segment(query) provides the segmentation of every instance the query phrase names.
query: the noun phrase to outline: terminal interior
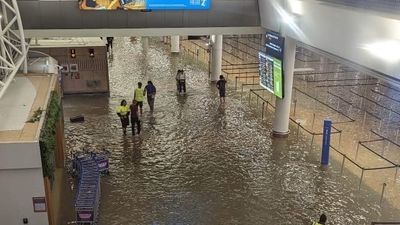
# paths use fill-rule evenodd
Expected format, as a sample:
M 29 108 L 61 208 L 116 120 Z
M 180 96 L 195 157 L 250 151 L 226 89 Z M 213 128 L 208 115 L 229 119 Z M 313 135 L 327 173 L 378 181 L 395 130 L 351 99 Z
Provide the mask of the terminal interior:
M 266 6 L 275 6 L 275 0 L 261 0 L 258 4 L 260 17 L 253 27 L 248 11 L 242 26 L 213 26 L 214 21 L 207 20 L 208 27 L 192 25 L 192 21 L 183 21 L 193 27 L 168 27 L 165 16 L 164 26 L 155 29 L 150 21 L 153 12 L 140 12 L 150 15 L 136 27 L 125 28 L 95 27 L 88 22 L 77 28 L 56 29 L 60 22 L 28 21 L 27 6 L 35 3 L 20 2 L 22 25 L 26 23 L 26 54 L 23 43 L 13 40 L 24 34 L 6 30 L 8 21 L 0 20 L 0 124 L 0 199 L 0 220 L 12 224 L 97 224 L 101 225 L 138 224 L 160 225 L 265 224 L 314 224 L 325 213 L 328 222 L 315 224 L 400 224 L 400 184 L 399 180 L 400 154 L 400 55 L 391 52 L 386 45 L 379 45 L 380 55 L 375 58 L 366 55 L 376 46 L 347 48 L 355 39 L 343 44 L 323 42 L 328 28 L 321 28 L 321 34 L 307 33 L 318 29 L 321 21 L 302 20 L 292 7 L 294 21 L 289 21 L 284 29 L 270 24 L 283 14 L 278 8 L 275 13 L 266 15 Z M 376 15 L 390 21 L 379 28 L 379 20 L 369 28 L 360 28 L 366 36 L 392 29 L 393 33 L 381 34 L 394 37 L 392 49 L 396 50 L 400 44 L 400 2 L 390 1 L 292 0 L 306 5 L 317 4 L 316 8 L 332 7 L 339 12 L 345 11 L 366 16 Z M 123 99 L 131 104 L 139 81 L 145 84 L 151 80 L 157 89 L 154 112 L 150 110 L 145 99 L 142 113 L 139 117 L 142 125 L 142 133 L 134 135 L 130 124 L 125 135 L 116 111 Z M 264 85 L 259 53 L 271 51 L 266 39 L 271 32 L 284 38 L 282 99 Z M 107 172 L 102 174 L 96 164 L 95 194 L 85 189 L 84 178 L 89 172 L 84 172 L 83 160 L 93 160 L 107 151 Z M 221 103 L 216 81 L 221 74 L 227 80 L 226 103 Z M 177 70 L 185 70 L 186 94 L 177 93 Z M 235 9 L 239 2 L 214 0 L 211 5 L 210 15 L 224 3 Z M 88 198 L 94 196 L 94 203 L 80 207 L 79 198 Z M 124 1 L 100 1 L 96 4 L 121 4 L 115 10 L 124 7 Z M 284 116 L 287 109 L 287 132 L 279 132 Z M 8 0 L 0 4 L 6 8 L 20 1 Z M 336 38 L 341 40 L 359 35 L 354 32 Z M 94 15 L 103 16 L 104 7 L 98 7 Z M 118 13 L 136 13 L 126 9 L 122 11 L 111 11 L 111 15 Z M 8 72 L 14 63 L 19 65 L 15 73 Z M 392 59 L 383 60 L 382 53 L 387 53 Z M 89 8 L 80 9 L 82 14 L 90 13 Z M 187 11 L 199 15 L 208 11 Z M 294 42 L 291 62 L 289 48 Z M 327 134 L 327 121 L 333 122 Z M 112 44 L 106 42 L 108 37 L 113 37 Z M 53 12 L 43 16 L 57 16 Z M 39 7 L 48 7 L 44 1 Z M 135 7 L 131 0 L 128 7 Z M 323 163 L 327 156 L 330 163 Z M 16 52 L 12 57 L 6 54 Z

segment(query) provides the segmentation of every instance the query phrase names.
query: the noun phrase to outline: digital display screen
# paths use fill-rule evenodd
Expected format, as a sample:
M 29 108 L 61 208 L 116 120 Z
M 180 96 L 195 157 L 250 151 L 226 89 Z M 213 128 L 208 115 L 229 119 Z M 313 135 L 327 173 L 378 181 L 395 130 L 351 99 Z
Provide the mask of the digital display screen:
M 283 61 L 284 38 L 280 36 L 274 32 L 268 32 L 266 35 L 266 53 L 260 52 L 259 55 L 259 64 L 260 86 L 261 86 L 280 98 L 284 98 L 284 84 Z
M 211 0 L 79 0 L 80 9 L 85 10 L 205 10 L 209 9 L 211 4 Z

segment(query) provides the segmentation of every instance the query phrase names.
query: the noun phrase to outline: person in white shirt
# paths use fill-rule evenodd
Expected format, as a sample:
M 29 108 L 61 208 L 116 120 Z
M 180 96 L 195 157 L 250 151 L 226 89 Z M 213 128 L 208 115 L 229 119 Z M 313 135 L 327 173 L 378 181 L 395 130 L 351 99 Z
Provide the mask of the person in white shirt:
M 186 76 L 183 70 L 178 70 L 177 73 L 176 77 L 177 87 L 178 93 L 186 93 Z

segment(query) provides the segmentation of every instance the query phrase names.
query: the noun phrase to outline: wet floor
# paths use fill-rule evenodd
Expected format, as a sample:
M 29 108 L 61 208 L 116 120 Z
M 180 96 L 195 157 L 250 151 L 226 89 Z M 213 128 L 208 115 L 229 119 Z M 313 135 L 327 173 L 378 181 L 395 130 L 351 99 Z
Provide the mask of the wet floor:
M 342 178 L 336 170 L 322 170 L 319 166 L 319 155 L 309 147 L 308 141 L 292 137 L 283 140 L 271 139 L 271 127 L 265 126 L 239 98 L 229 94 L 225 107 L 220 107 L 216 88 L 208 82 L 208 69 L 185 56 L 171 56 L 159 39 L 151 39 L 148 46 L 138 39 L 120 38 L 115 40 L 113 58 L 110 64 L 110 96 L 67 96 L 64 100 L 64 110 L 66 122 L 71 115 L 85 114 L 85 123 L 77 124 L 65 123 L 67 147 L 68 151 L 78 151 L 85 147 L 95 149 L 106 148 L 111 151 L 111 175 L 102 179 L 102 192 L 99 225 L 128 224 L 192 225 L 247 224 L 308 224 L 322 212 L 328 215 L 329 224 L 368 224 L 375 219 L 392 218 L 396 211 L 387 206 L 383 211 L 377 203 L 378 196 L 367 189 L 357 190 L 357 180 L 349 176 Z M 152 115 L 146 104 L 142 119 L 143 129 L 141 136 L 123 136 L 119 120 L 115 113 L 115 108 L 123 98 L 131 100 L 137 81 L 146 82 L 150 78 L 157 87 L 156 111 Z M 181 67 L 187 72 L 188 92 L 186 96 L 177 96 L 175 92 L 175 71 Z

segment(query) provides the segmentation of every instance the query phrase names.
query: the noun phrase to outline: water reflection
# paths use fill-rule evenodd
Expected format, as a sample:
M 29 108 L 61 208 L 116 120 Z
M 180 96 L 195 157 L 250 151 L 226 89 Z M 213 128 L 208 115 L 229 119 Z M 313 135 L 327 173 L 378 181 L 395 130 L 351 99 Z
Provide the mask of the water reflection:
M 354 178 L 342 179 L 334 170 L 324 171 L 318 167 L 319 154 L 309 149 L 309 141 L 298 141 L 295 134 L 288 139 L 270 139 L 271 129 L 261 124 L 259 118 L 253 117 L 248 108 L 237 99 L 228 98 L 225 106 L 220 106 L 217 91 L 214 86 L 209 84 L 207 71 L 193 61 L 181 56 L 171 56 L 156 40 L 150 39 L 146 58 L 144 58 L 140 41 L 133 43 L 127 38 L 115 39 L 114 60 L 110 68 L 111 97 L 102 96 L 78 97 L 66 97 L 64 107 L 66 119 L 71 115 L 84 114 L 87 118 L 84 124 L 76 124 L 66 123 L 67 146 L 69 150 L 77 151 L 86 146 L 99 149 L 104 146 L 111 151 L 111 176 L 102 178 L 102 198 L 99 225 L 126 224 L 175 224 L 208 225 L 217 224 L 308 224 L 322 212 L 327 212 L 329 224 L 365 224 L 372 219 L 380 216 L 379 207 L 371 203 L 376 197 L 371 194 L 356 191 Z M 157 94 L 154 114 L 149 113 L 146 103 L 143 119 L 143 133 L 139 136 L 123 135 L 114 109 L 122 98 L 131 99 L 133 95 L 133 88 L 138 81 L 146 81 L 150 76 L 157 87 Z M 175 76 L 177 68 L 184 68 L 188 75 L 188 93 L 182 96 L 176 95 Z M 386 210 L 385 216 L 393 215 L 394 210 Z M 149 71 L 145 72 L 142 65 L 147 65 Z

